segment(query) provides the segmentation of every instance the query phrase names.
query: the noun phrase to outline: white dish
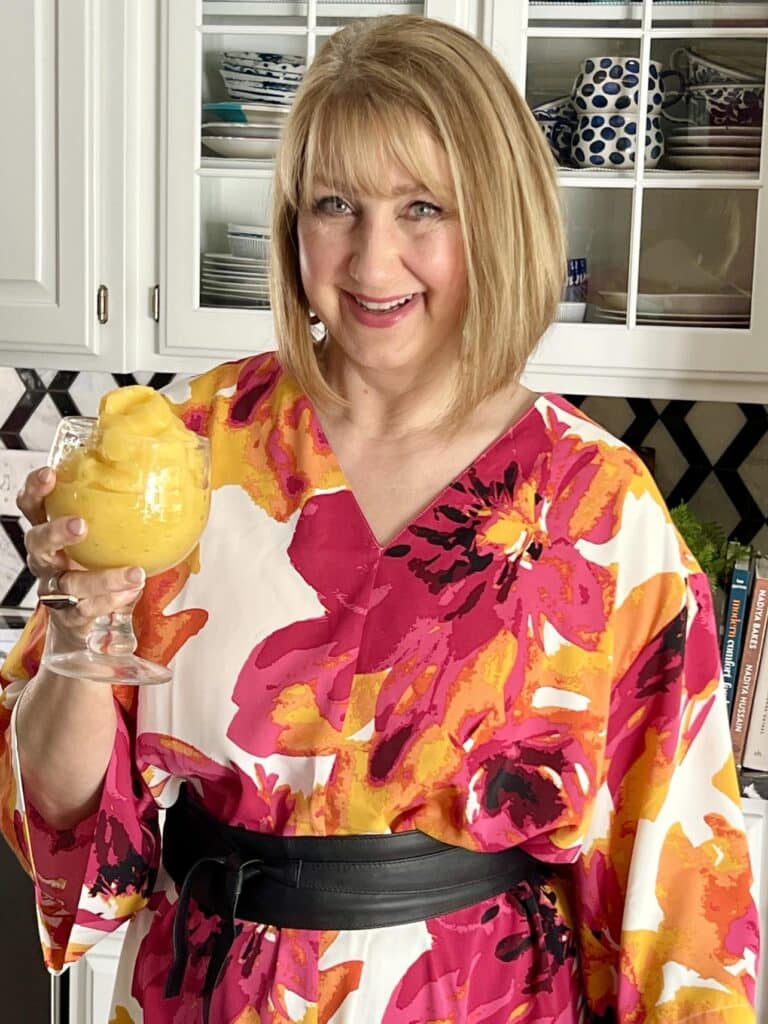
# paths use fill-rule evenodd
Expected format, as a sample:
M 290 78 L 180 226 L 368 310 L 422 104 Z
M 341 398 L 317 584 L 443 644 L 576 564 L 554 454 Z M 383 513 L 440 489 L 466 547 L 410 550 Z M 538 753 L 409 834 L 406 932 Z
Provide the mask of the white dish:
M 749 316 L 752 296 L 745 295 L 706 293 L 639 293 L 638 298 L 638 311 L 650 314 L 686 314 L 698 317 L 702 315 L 726 315 Z M 623 292 L 600 292 L 604 309 L 626 313 L 627 295 Z
M 738 325 L 749 322 L 749 316 L 709 316 L 705 315 L 699 316 L 674 314 L 670 313 L 654 315 L 638 313 L 637 320 L 644 323 L 651 324 L 664 322 L 665 323 L 685 325 L 693 322 L 702 324 L 721 325 Z M 608 310 L 598 307 L 593 307 L 593 313 L 603 319 L 615 322 L 626 322 L 626 314 Z
M 718 147 L 735 147 L 745 151 L 749 155 L 756 155 L 761 149 L 761 138 L 756 136 L 728 135 L 730 136 L 700 137 L 691 137 L 683 136 L 666 138 L 666 149 L 691 148 L 701 151 L 705 151 Z
M 711 156 L 707 155 L 681 156 L 670 154 L 667 160 L 668 166 L 675 169 L 682 169 L 716 171 L 758 171 L 760 163 L 759 156 Z
M 748 146 L 732 145 L 716 146 L 712 148 L 703 146 L 675 145 L 668 148 L 667 154 L 669 158 L 689 157 L 696 161 L 700 161 L 702 157 L 712 157 L 717 160 L 722 157 L 742 157 L 746 160 L 760 160 L 759 154 Z
M 233 137 L 203 136 L 201 141 L 204 147 L 221 156 L 245 159 L 259 159 L 266 160 L 274 158 L 277 151 L 278 141 L 268 139 Z
M 683 127 L 672 128 L 669 134 L 674 135 L 724 135 L 735 134 L 758 135 L 762 134 L 762 128 L 758 126 L 740 125 L 734 124 L 732 125 L 687 125 Z
M 587 304 L 584 302 L 559 302 L 556 317 L 556 322 L 565 322 L 570 323 L 583 322 Z
M 203 105 L 203 111 L 234 123 L 263 123 L 281 125 L 285 121 L 286 112 L 270 104 L 230 101 L 219 103 L 209 103 Z
M 212 253 L 206 252 L 202 254 L 203 262 L 213 261 L 225 264 L 249 266 L 258 267 L 263 261 L 249 257 L 241 257 L 235 256 L 228 252 L 224 253 Z
M 230 283 L 234 284 L 263 285 L 267 284 L 268 279 L 265 275 L 249 274 L 218 273 L 212 270 L 203 269 L 201 273 L 201 280 L 205 281 L 211 284 L 226 285 Z
M 213 122 L 204 122 L 201 126 L 202 136 L 279 139 L 280 126 L 272 124 L 254 124 L 238 122 L 217 121 Z
M 235 299 L 231 297 L 212 295 L 201 291 L 200 299 L 203 306 L 220 307 L 224 307 L 232 309 L 240 308 L 259 309 L 270 309 L 269 301 L 252 299 L 246 297 L 239 297 Z
M 682 329 L 701 328 L 728 330 L 747 329 L 751 326 L 749 318 L 703 319 L 690 318 L 684 319 L 677 319 L 671 316 L 652 318 L 642 315 L 638 315 L 636 322 L 638 326 L 645 326 L 654 327 L 667 326 Z M 587 322 L 608 324 L 616 326 L 625 326 L 627 322 L 626 317 L 607 314 L 596 309 L 588 311 Z
M 205 290 L 213 294 L 226 294 L 239 295 L 246 294 L 256 297 L 269 296 L 269 287 L 259 285 L 213 284 L 205 282 Z
M 205 273 L 220 276 L 225 279 L 234 276 L 260 277 L 265 278 L 268 273 L 268 264 L 264 262 L 253 268 L 245 266 L 241 267 L 235 266 L 234 267 L 215 262 L 207 262 L 203 261 L 201 270 Z
M 233 223 L 231 222 L 227 224 L 227 230 L 229 234 L 239 234 L 268 239 L 271 235 L 271 227 L 267 225 L 248 225 Z

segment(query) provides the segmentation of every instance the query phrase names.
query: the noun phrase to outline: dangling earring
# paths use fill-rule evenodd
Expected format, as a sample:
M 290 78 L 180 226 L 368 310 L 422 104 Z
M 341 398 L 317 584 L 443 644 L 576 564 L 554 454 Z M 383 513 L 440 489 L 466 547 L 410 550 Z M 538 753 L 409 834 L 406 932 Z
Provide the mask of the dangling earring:
M 321 343 L 326 340 L 327 333 L 327 329 L 325 325 L 313 311 L 312 309 L 309 309 L 309 320 L 311 333 L 316 343 Z

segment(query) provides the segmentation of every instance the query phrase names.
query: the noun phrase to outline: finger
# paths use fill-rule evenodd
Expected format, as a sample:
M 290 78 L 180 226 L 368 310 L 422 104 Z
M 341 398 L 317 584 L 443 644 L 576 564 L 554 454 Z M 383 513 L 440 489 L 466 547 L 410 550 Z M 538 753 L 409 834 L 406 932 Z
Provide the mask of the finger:
M 30 528 L 25 535 L 25 544 L 28 553 L 27 564 L 31 572 L 39 578 L 65 568 L 70 563 L 62 548 L 83 540 L 87 533 L 87 525 L 81 517 L 59 517 L 59 518 Z
M 73 596 L 82 604 L 88 603 L 88 614 L 94 602 L 104 601 L 109 605 L 119 601 L 119 607 L 126 603 L 122 596 L 125 592 L 139 593 L 143 586 L 145 577 L 143 571 L 137 567 L 92 572 L 81 570 L 67 570 L 58 574 L 57 589 L 61 594 Z
M 69 637 L 81 642 L 93 627 L 96 619 L 110 616 L 115 612 L 129 608 L 134 604 L 140 595 L 142 588 L 135 588 L 88 598 L 79 601 L 78 604 L 69 609 L 49 610 L 49 617 L 59 640 L 63 637 Z
M 34 525 L 45 522 L 46 518 L 44 506 L 44 500 L 56 485 L 56 472 L 49 467 L 43 467 L 32 472 L 27 476 L 24 484 L 17 494 L 16 503 L 19 510 L 26 519 Z

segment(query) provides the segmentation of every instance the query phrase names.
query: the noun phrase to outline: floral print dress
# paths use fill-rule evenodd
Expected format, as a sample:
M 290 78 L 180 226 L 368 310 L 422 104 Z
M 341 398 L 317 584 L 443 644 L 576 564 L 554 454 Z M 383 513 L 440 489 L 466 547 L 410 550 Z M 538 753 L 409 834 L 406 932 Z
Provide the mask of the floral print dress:
M 160 863 L 161 819 L 186 779 L 208 811 L 227 823 L 284 835 L 384 834 L 417 829 L 448 843 L 488 852 L 519 845 L 541 862 L 542 873 L 483 903 L 422 922 L 360 931 L 296 931 L 242 920 L 210 1002 L 214 1024 L 716 1024 L 750 1024 L 758 939 L 746 843 L 729 743 L 709 585 L 678 536 L 647 469 L 630 450 L 560 397 L 545 394 L 384 548 L 377 543 L 323 434 L 313 406 L 271 353 L 223 366 L 179 387 L 169 397 L 185 423 L 212 440 L 214 491 L 209 525 L 193 558 L 148 582 L 135 617 L 143 655 L 173 665 L 175 679 L 167 686 L 115 691 L 119 727 L 98 810 L 73 830 L 53 831 L 24 797 L 15 749 L 13 710 L 37 667 L 46 626 L 39 609 L 4 666 L 0 726 L 0 812 L 3 830 L 34 878 L 43 950 L 51 971 L 59 971 L 129 919 L 111 1024 L 196 1024 L 200 1019 L 209 954 L 222 923 L 190 905 L 190 956 L 179 996 L 165 998 L 177 890 Z

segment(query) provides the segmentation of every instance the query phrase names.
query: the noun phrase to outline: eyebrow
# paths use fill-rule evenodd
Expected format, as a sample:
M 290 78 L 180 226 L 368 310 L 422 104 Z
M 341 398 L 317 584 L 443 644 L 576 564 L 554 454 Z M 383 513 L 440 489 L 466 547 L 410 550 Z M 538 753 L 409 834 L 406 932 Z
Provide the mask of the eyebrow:
M 393 197 L 398 197 L 412 195 L 425 191 L 433 192 L 428 186 L 422 183 L 414 185 L 408 184 L 397 186 L 393 191 L 388 194 Z M 326 188 L 331 189 L 334 187 L 323 181 L 318 181 L 314 183 L 314 188 Z M 356 194 L 354 189 L 339 184 L 338 188 L 352 195 Z

